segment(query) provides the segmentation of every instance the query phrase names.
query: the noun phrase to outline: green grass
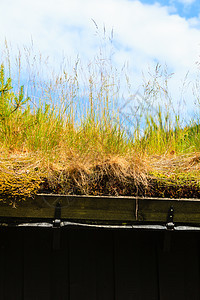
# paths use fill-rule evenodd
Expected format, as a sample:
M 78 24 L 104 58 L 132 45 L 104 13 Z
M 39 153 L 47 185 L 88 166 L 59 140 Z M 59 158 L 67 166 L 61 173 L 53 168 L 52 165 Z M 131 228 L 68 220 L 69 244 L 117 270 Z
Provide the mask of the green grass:
M 167 83 L 168 77 L 164 75 L 163 87 L 160 82 L 160 66 L 157 65 L 152 80 L 143 85 L 143 102 L 137 107 L 137 112 L 132 111 L 131 120 L 132 127 L 131 136 L 124 128 L 124 121 L 119 109 L 120 92 L 120 76 L 118 71 L 114 69 L 108 60 L 98 57 L 84 69 L 78 60 L 68 73 L 65 69 L 56 76 L 53 72 L 51 77 L 47 79 L 37 73 L 39 79 L 35 79 L 34 70 L 29 69 L 28 94 L 24 92 L 28 87 L 19 84 L 14 88 L 16 77 L 11 79 L 11 61 L 8 65 L 2 61 L 0 72 L 0 151 L 1 155 L 0 166 L 0 191 L 2 199 L 9 198 L 13 202 L 33 195 L 38 191 L 48 191 L 58 193 L 129 195 L 171 196 L 182 197 L 194 194 L 198 197 L 199 175 L 200 130 L 198 120 L 183 120 L 173 107 L 173 102 L 169 96 Z M 18 75 L 18 80 L 23 72 L 20 63 Z M 180 192 L 174 192 L 177 184 L 180 188 Z M 29 61 L 29 65 L 34 68 L 34 64 Z M 140 119 L 138 120 L 138 110 Z

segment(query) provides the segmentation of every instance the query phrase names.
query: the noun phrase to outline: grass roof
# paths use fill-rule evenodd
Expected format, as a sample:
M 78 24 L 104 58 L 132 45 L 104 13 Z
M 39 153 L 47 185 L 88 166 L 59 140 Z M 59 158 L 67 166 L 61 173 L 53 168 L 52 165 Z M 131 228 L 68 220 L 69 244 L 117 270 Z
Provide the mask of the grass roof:
M 108 195 L 184 198 L 192 197 L 199 198 L 200 158 L 200 135 L 198 118 L 189 121 L 183 125 L 181 118 L 174 110 L 170 99 L 165 89 L 158 84 L 158 66 L 152 84 L 148 82 L 144 87 L 143 103 L 138 104 L 136 111 L 126 115 L 126 121 L 131 119 L 131 125 L 135 124 L 131 130 L 131 134 L 125 129 L 125 122 L 118 108 L 117 101 L 119 99 L 117 75 L 109 65 L 109 73 L 100 59 L 97 72 L 90 66 L 85 88 L 79 82 L 79 73 L 76 65 L 71 76 L 65 71 L 47 82 L 43 82 L 38 94 L 40 99 L 34 102 L 34 96 L 25 94 L 26 87 L 20 85 L 17 90 L 13 88 L 13 82 L 10 76 L 5 76 L 8 72 L 2 62 L 0 73 L 0 200 L 8 201 L 14 205 L 19 201 L 33 196 L 40 192 L 63 194 Z M 149 103 L 157 97 L 164 97 L 164 104 L 160 103 L 151 107 Z M 79 93 L 85 89 L 84 96 Z M 37 85 L 33 82 L 32 87 Z
M 8 153 L 3 155 L 0 164 L 0 199 L 15 204 L 19 201 L 24 200 L 38 193 L 71 194 L 84 195 L 140 196 L 153 197 L 180 198 L 200 198 L 199 176 L 200 160 L 200 154 L 196 153 L 176 156 L 177 155 L 140 157 L 134 152 L 126 156 L 114 155 L 92 159 L 91 156 L 87 158 L 71 154 L 70 156 L 65 154 L 53 160 L 38 153 L 24 152 L 26 153 Z

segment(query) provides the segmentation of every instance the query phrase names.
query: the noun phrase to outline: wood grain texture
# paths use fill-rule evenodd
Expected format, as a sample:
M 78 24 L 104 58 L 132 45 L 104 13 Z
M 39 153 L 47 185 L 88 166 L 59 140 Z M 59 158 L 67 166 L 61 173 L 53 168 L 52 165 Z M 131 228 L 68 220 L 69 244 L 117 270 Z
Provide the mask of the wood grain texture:
M 59 229 L 61 233 L 60 248 L 56 250 L 53 247 L 53 228 L 2 227 L 0 231 L 0 260 L 1 264 L 0 273 L 0 300 L 74 300 L 78 299 L 85 300 L 131 300 L 135 299 L 142 300 L 200 300 L 200 232 L 156 231 L 141 231 L 130 229 L 108 229 L 71 226 Z M 165 248 L 166 233 L 170 235 L 170 247 Z
M 147 222 L 166 223 L 168 212 L 172 205 L 174 209 L 174 223 L 191 223 L 200 224 L 200 199 L 173 199 L 151 198 L 118 197 L 84 196 L 46 195 L 39 194 L 34 198 L 18 204 L 17 208 L 13 208 L 7 204 L 3 203 L 0 203 L 0 218 L 8 218 L 12 217 L 16 218 L 47 219 L 54 219 L 55 209 L 57 203 L 59 202 L 61 206 L 61 219 L 66 220 L 111 221 L 115 221 L 120 223 L 127 222 Z

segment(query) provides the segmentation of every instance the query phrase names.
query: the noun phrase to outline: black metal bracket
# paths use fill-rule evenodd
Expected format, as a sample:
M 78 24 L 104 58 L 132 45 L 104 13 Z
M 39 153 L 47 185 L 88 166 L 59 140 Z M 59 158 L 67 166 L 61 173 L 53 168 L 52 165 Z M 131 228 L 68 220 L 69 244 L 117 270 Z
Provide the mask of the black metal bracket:
M 53 227 L 55 228 L 59 228 L 61 224 L 61 206 L 59 202 L 56 204 L 55 210 L 53 223 Z
M 56 204 L 54 217 L 53 224 L 53 250 L 59 250 L 60 248 L 60 239 L 61 231 L 60 233 L 61 223 L 61 206 L 59 202 Z
M 172 232 L 173 232 L 175 228 L 174 219 L 174 210 L 173 206 L 171 206 L 168 211 L 166 227 L 167 231 L 165 231 L 163 245 L 163 251 L 166 252 L 170 252 L 172 244 Z
M 175 226 L 174 221 L 174 210 L 173 206 L 171 206 L 168 212 L 166 227 L 167 227 L 167 230 L 174 230 Z

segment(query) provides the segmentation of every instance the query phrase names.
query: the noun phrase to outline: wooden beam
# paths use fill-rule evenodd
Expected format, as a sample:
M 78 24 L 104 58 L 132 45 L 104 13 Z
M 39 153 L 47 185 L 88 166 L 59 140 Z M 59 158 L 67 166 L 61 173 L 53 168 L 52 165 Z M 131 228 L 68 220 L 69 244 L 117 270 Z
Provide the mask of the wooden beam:
M 56 204 L 59 202 L 61 206 L 61 220 L 77 220 L 100 221 L 112 222 L 113 221 L 124 223 L 128 222 L 135 223 L 141 222 L 160 223 L 166 224 L 169 209 L 173 206 L 174 212 L 174 223 L 191 223 L 200 224 L 200 199 L 172 199 L 150 198 L 122 197 L 91 196 L 53 195 L 41 194 L 32 199 L 18 203 L 17 208 L 13 208 L 7 204 L 0 202 L 0 218 L 9 218 L 52 219 L 54 218 Z
M 139 199 L 138 204 L 138 218 L 140 221 L 155 222 L 166 222 L 169 210 L 173 206 L 174 214 L 174 223 L 193 223 L 200 224 L 200 199 L 164 199 L 158 198 L 154 199 L 148 198 L 143 199 Z

